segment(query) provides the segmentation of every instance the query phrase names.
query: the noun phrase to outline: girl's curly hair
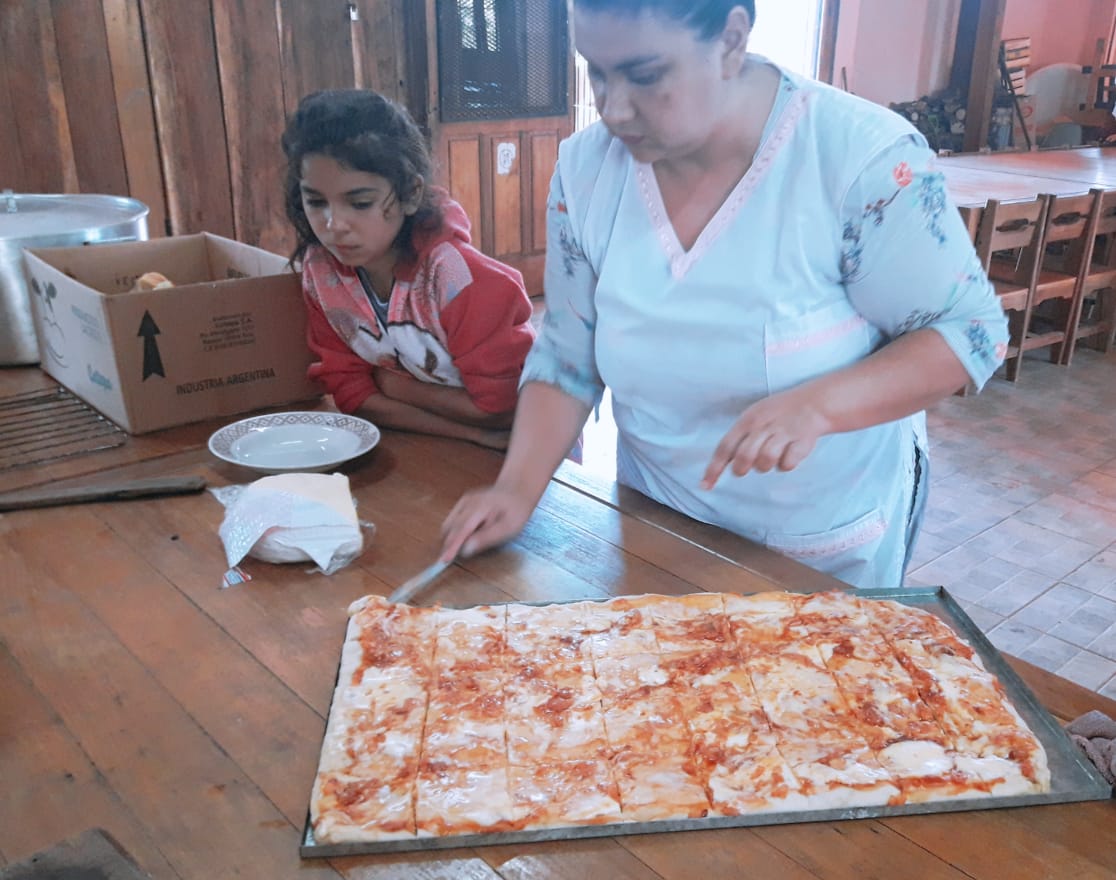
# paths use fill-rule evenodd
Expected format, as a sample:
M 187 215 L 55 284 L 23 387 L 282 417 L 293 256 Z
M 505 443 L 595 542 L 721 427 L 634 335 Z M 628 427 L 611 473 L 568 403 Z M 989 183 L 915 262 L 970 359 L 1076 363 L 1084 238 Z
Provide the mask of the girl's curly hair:
M 281 142 L 287 161 L 285 201 L 286 213 L 297 233 L 297 244 L 291 256 L 292 265 L 301 260 L 310 244 L 320 244 L 310 225 L 303 207 L 300 186 L 303 159 L 311 153 L 329 156 L 347 168 L 382 176 L 391 184 L 396 198 L 404 202 L 419 179 L 424 185 L 417 212 L 406 216 L 394 244 L 403 259 L 414 259 L 413 234 L 416 229 L 436 229 L 443 221 L 439 200 L 431 186 L 432 162 L 425 138 L 404 107 L 372 91 L 356 89 L 319 91 L 305 96 L 287 123 Z

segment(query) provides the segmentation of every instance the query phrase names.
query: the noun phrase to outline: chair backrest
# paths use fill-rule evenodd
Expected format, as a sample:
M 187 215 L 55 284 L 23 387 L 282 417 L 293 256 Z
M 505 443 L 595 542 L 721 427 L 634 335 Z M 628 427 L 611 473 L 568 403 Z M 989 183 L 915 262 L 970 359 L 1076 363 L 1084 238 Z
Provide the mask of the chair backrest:
M 1095 286 L 1092 282 L 1103 285 L 1110 283 L 1111 277 L 1116 270 L 1116 189 L 1108 189 L 1094 188 L 1091 192 L 1097 199 L 1096 215 L 1090 233 L 1090 251 L 1085 255 L 1090 267 L 1086 283 L 1087 288 Z M 1107 277 L 1095 279 L 1090 275 L 1102 275 Z
M 991 198 L 982 212 L 976 239 L 976 251 L 986 271 L 990 268 L 993 253 L 1020 250 L 1020 257 L 1016 262 L 1015 280 L 1022 284 L 1032 283 L 1039 264 L 1038 256 L 1042 246 L 1049 198 L 1043 194 L 1032 200 L 1020 202 L 1001 202 Z
M 984 209 L 980 206 L 960 206 L 958 210 L 964 224 L 969 234 L 970 240 L 975 244 L 978 229 L 981 217 Z
M 1106 189 L 1096 188 L 1090 191 L 1097 196 L 1099 203 L 1095 234 L 1100 235 L 1111 235 L 1116 233 L 1116 189 Z
M 1098 198 L 1094 190 L 1083 195 L 1057 196 L 1053 195 L 1048 196 L 1048 206 L 1044 236 L 1046 244 L 1065 241 L 1083 241 L 1091 223 Z

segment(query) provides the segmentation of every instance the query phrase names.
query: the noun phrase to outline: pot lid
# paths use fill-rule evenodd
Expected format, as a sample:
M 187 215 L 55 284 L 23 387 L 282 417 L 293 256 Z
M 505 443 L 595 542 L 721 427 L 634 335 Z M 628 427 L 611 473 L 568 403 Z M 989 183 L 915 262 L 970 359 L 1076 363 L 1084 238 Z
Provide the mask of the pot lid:
M 17 194 L 5 189 L 0 195 L 0 239 L 20 239 L 68 234 L 131 223 L 146 216 L 150 209 L 141 202 L 130 198 L 107 195 L 70 194 L 60 195 Z

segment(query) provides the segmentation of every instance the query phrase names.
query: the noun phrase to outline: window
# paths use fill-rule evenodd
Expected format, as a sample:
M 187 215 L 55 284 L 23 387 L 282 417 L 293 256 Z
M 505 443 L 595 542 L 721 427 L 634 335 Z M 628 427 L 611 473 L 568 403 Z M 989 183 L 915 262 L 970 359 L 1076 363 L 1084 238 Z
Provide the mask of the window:
M 437 0 L 440 118 L 443 122 L 493 120 L 542 116 L 558 116 L 567 114 L 568 23 L 565 4 L 546 0 Z
M 779 4 L 765 4 L 757 11 L 756 22 L 749 41 L 749 50 L 764 56 L 790 70 L 808 77 L 817 76 L 820 25 L 822 0 L 780 0 Z

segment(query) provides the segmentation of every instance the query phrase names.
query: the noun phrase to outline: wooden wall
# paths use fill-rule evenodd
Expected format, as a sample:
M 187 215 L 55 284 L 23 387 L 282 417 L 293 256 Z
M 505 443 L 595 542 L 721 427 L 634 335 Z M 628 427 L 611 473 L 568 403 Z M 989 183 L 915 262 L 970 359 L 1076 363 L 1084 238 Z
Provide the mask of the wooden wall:
M 150 206 L 149 235 L 213 232 L 284 254 L 292 245 L 283 210 L 283 161 L 279 140 L 285 117 L 304 94 L 322 88 L 358 86 L 373 88 L 409 105 L 425 88 L 406 53 L 405 0 L 0 0 L 0 165 L 0 187 L 20 192 L 128 194 Z

